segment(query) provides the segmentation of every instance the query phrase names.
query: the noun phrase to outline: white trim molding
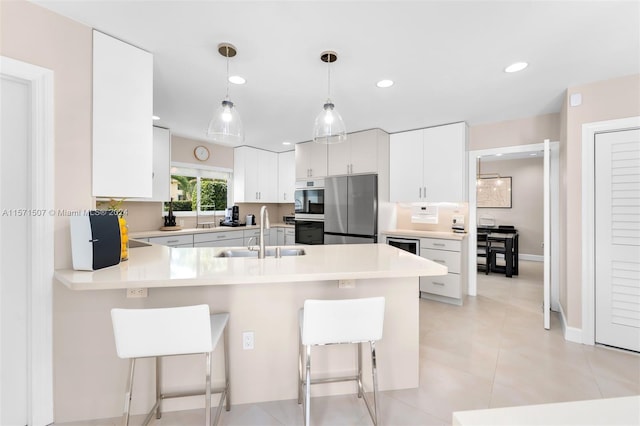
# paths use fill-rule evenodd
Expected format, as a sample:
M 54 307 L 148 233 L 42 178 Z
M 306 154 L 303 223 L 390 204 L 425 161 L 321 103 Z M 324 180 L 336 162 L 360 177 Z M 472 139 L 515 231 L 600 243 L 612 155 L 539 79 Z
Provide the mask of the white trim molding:
M 578 328 L 568 326 L 567 323 L 566 317 L 561 304 L 559 304 L 559 310 L 564 339 L 571 342 L 578 343 L 583 343 L 582 330 Z
M 640 116 L 619 119 L 588 123 L 582 124 L 582 156 L 581 160 L 582 168 L 581 180 L 582 184 L 582 203 L 581 207 L 582 227 L 582 262 L 581 266 L 582 282 L 582 344 L 595 345 L 595 211 L 595 181 L 595 134 L 635 128 L 640 128 Z
M 30 177 L 31 195 L 29 208 L 49 213 L 42 216 L 32 216 L 30 224 L 31 278 L 27 297 L 28 315 L 27 319 L 28 339 L 28 424 L 34 426 L 53 424 L 52 306 L 52 293 L 54 266 L 54 221 L 50 212 L 54 212 L 54 98 L 53 71 L 0 55 L 0 74 L 25 81 L 31 86 L 31 132 L 30 161 L 27 172 Z

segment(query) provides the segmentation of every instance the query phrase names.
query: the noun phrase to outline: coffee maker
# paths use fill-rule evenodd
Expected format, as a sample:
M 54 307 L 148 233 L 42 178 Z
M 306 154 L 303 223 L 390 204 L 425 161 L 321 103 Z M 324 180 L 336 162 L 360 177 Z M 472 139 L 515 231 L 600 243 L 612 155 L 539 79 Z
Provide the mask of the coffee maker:
M 227 207 L 225 214 L 225 218 L 223 224 L 230 224 L 238 226 L 239 222 L 239 207 L 237 206 L 233 206 L 228 208 Z

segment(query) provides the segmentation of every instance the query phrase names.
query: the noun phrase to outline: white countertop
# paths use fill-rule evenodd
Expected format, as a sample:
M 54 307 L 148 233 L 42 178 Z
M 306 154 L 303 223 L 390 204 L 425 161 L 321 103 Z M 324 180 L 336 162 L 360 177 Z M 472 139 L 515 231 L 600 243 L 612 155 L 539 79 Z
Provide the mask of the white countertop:
M 447 267 L 385 244 L 359 244 L 355 245 L 328 245 L 294 246 L 305 250 L 306 255 L 277 258 L 269 257 L 264 259 L 250 258 L 220 258 L 215 256 L 228 248 L 213 247 L 185 248 L 175 248 L 157 245 L 130 249 L 128 260 L 114 266 L 95 271 L 56 270 L 55 277 L 70 289 L 81 290 L 227 285 L 263 283 L 317 281 L 348 279 L 361 279 L 447 275 Z
M 640 396 L 625 397 L 546 404 L 453 412 L 453 425 L 463 426 L 476 425 L 490 425 L 494 426 L 509 425 L 627 425 L 640 425 Z
M 425 231 L 405 229 L 393 229 L 382 232 L 386 235 L 400 236 L 404 236 L 422 238 L 434 238 L 454 240 L 463 240 L 468 235 L 465 233 L 444 232 L 438 231 Z
M 145 231 L 130 232 L 129 237 L 133 239 L 166 236 L 192 234 L 236 231 L 260 229 L 260 225 L 251 225 L 249 226 L 239 226 L 235 227 L 223 226 L 219 226 L 207 228 L 188 228 L 172 231 L 163 231 L 159 230 Z M 272 223 L 270 228 L 295 228 L 295 225 L 291 225 L 283 223 Z

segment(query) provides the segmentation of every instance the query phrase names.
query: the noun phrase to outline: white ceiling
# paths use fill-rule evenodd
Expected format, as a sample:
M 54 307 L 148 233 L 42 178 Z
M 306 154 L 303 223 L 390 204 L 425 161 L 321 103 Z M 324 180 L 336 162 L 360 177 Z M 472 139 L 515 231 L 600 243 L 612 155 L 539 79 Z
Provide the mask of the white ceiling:
M 245 144 L 277 151 L 289 150 L 282 141 L 298 142 L 310 140 L 313 122 L 327 96 L 327 65 L 318 59 L 323 50 L 335 50 L 340 57 L 332 67 L 332 99 L 345 120 L 348 132 L 378 127 L 393 132 L 459 121 L 475 125 L 560 111 L 563 93 L 568 87 L 622 76 L 640 73 L 640 1 L 340 1 L 111 1 L 101 0 L 69 1 L 35 0 L 38 4 L 154 53 L 154 113 L 161 117 L 159 124 L 170 128 L 174 134 L 204 141 L 209 118 L 226 93 L 226 60 L 216 52 L 218 43 L 231 42 L 238 48 L 238 55 L 230 60 L 230 73 L 245 77 L 246 85 L 230 87 L 230 96 L 239 110 L 245 129 Z M 503 68 L 516 61 L 528 61 L 530 67 L 519 73 L 505 74 Z M 385 77 L 395 81 L 394 87 L 379 90 L 374 84 Z

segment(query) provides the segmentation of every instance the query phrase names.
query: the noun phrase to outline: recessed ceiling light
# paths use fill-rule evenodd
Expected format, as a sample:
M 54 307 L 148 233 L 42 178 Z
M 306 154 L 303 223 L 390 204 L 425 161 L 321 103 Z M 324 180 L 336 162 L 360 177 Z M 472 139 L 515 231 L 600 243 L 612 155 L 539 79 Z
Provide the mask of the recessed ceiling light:
M 285 141 L 283 142 L 282 143 L 282 144 L 287 146 L 292 144 L 290 143 L 292 142 Z
M 385 79 L 384 80 L 378 81 L 376 84 L 377 87 L 382 88 L 386 88 L 390 87 L 395 83 L 391 80 Z
M 152 120 L 156 121 L 160 120 L 160 117 L 155 115 L 153 115 L 152 118 Z
M 241 85 L 246 83 L 246 81 L 243 77 L 235 75 L 234 76 L 230 76 L 228 80 L 232 83 L 235 84 Z
M 494 155 L 498 157 L 504 155 L 502 153 L 498 153 Z
M 520 71 L 524 69 L 528 66 L 528 63 L 524 62 L 517 62 L 507 66 L 504 70 L 505 72 L 510 73 L 516 72 Z

